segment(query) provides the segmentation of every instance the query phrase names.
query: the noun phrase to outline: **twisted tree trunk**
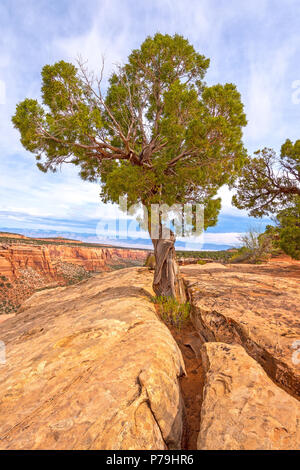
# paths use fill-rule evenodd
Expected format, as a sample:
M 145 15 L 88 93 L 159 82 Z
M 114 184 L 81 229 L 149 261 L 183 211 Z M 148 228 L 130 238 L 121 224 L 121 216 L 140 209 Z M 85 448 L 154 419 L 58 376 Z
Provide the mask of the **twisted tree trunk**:
M 162 238 L 162 227 L 160 223 L 159 234 L 159 239 L 152 239 L 154 248 L 155 264 L 155 268 L 153 285 L 153 289 L 157 296 L 173 297 L 181 303 L 186 302 L 186 297 L 184 285 L 182 278 L 180 274 L 179 267 L 176 261 L 175 248 L 174 246 L 175 242 L 175 236 L 173 232 L 170 232 L 170 238 Z

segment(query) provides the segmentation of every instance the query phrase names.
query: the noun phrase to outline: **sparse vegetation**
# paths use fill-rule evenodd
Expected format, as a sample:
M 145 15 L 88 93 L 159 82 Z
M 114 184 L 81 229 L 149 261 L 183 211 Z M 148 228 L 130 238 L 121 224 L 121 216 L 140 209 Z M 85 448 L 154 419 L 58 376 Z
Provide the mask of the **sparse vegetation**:
M 207 262 L 205 260 L 201 259 L 200 258 L 197 262 L 197 264 L 202 265 L 206 264 Z
M 249 231 L 243 235 L 240 236 L 240 241 L 242 242 L 243 246 L 239 248 L 237 252 L 231 257 L 230 262 L 237 263 L 241 262 L 245 262 L 257 264 L 267 261 L 272 255 L 274 251 L 273 238 L 267 233 L 261 233 L 255 229 L 249 229 Z
M 164 322 L 169 323 L 179 329 L 189 320 L 190 314 L 191 306 L 189 302 L 183 303 L 178 302 L 175 298 L 169 297 L 157 296 L 152 298 L 152 300 L 158 307 L 160 315 Z
M 225 250 L 221 250 L 219 251 L 177 251 L 177 254 L 179 258 L 198 258 L 199 260 L 204 259 L 211 259 L 217 261 L 223 262 L 227 262 L 231 259 L 232 255 L 232 252 Z
M 151 270 L 155 269 L 155 257 L 153 253 L 149 253 L 147 256 L 145 263 L 145 266 L 149 268 Z
M 9 236 L 5 237 L 4 236 L 0 238 L 0 243 L 11 244 L 39 245 L 53 245 L 62 246 L 62 240 L 67 240 L 69 239 L 60 238 L 56 240 L 52 239 L 46 240 L 48 239 L 28 238 L 25 239 L 21 238 L 16 238 Z M 69 247 L 78 247 L 101 248 L 108 248 L 112 246 L 112 245 L 103 244 L 99 243 L 93 243 L 83 242 L 74 240 L 66 245 Z M 123 249 L 128 250 L 128 247 L 113 245 L 113 248 L 119 249 Z M 143 251 L 146 249 L 133 247 L 129 249 L 133 249 L 139 251 Z M 1 279 L 6 276 L 0 276 L 0 280 Z M 7 280 L 6 278 L 2 280 Z
M 118 260 L 120 259 L 108 263 L 108 268 L 109 266 L 110 270 L 116 270 L 123 269 L 131 267 L 140 267 L 142 264 L 143 263 L 138 260 L 128 259 Z
M 3 314 L 11 314 L 16 313 L 20 306 L 18 303 L 18 305 L 13 302 L 14 301 L 8 300 L 0 300 L 0 315 Z

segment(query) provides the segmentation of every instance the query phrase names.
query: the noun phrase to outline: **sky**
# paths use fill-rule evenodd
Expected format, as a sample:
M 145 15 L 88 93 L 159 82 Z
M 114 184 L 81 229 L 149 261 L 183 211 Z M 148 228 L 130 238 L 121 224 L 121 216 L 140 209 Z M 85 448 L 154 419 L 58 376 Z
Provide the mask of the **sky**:
M 102 55 L 105 59 L 105 75 L 106 79 L 116 64 L 124 63 L 131 50 L 138 47 L 147 36 L 157 33 L 181 34 L 193 44 L 196 50 L 212 60 L 206 78 L 207 85 L 230 82 L 235 83 L 242 97 L 248 122 L 244 132 L 244 142 L 249 154 L 260 148 L 271 147 L 278 151 L 286 138 L 299 139 L 300 95 L 300 2 L 295 0 L 146 0 L 31 0 L 0 0 L 0 230 L 8 230 L 68 233 L 83 238 L 95 236 L 97 224 L 121 214 L 115 206 L 102 204 L 99 197 L 99 185 L 81 181 L 73 167 L 67 165 L 57 174 L 43 174 L 36 168 L 34 156 L 23 149 L 17 132 L 10 123 L 17 103 L 26 97 L 39 98 L 41 81 L 40 74 L 43 66 L 62 59 L 74 62 L 79 55 L 88 60 L 90 69 L 99 71 Z M 222 209 L 218 224 L 204 235 L 204 243 L 218 246 L 239 244 L 239 235 L 252 227 L 263 228 L 267 222 L 249 218 L 245 211 L 240 211 L 231 205 L 232 193 L 225 187 L 220 190 Z M 105 234 L 99 234 L 99 239 L 105 239 Z M 139 237 L 145 237 L 141 231 Z

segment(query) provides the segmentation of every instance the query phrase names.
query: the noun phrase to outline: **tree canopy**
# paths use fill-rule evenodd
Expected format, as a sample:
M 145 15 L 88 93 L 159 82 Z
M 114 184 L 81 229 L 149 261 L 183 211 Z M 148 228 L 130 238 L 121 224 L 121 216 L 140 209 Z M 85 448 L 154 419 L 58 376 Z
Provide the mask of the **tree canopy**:
M 250 215 L 257 217 L 261 217 L 265 215 L 275 215 L 276 228 L 267 228 L 268 233 L 276 232 L 279 238 L 279 245 L 285 252 L 295 258 L 300 259 L 300 139 L 293 143 L 287 139 L 281 148 L 281 150 L 279 158 L 272 149 L 264 149 L 255 153 L 256 157 L 247 160 L 237 185 L 237 193 L 233 198 L 233 203 L 239 208 L 244 208 L 249 210 Z
M 118 203 L 120 196 L 127 197 L 127 202 L 130 206 L 141 203 L 149 210 L 152 204 L 167 205 L 196 203 L 204 205 L 204 228 L 215 224 L 221 205 L 220 198 L 215 197 L 219 188 L 227 183 L 232 185 L 246 158 L 246 153 L 242 141 L 242 127 L 247 124 L 240 95 L 234 84 L 206 86 L 204 77 L 209 65 L 209 59 L 198 53 L 186 39 L 179 35 L 157 35 L 146 38 L 140 48 L 132 51 L 126 64 L 118 66 L 110 78 L 106 92 L 103 91 L 103 65 L 99 77 L 88 71 L 86 64 L 81 61 L 76 65 L 62 61 L 44 67 L 42 71 L 42 101 L 27 99 L 17 105 L 16 112 L 12 119 L 15 127 L 20 131 L 22 143 L 26 149 L 35 154 L 38 166 L 42 171 L 55 171 L 62 163 L 71 163 L 78 166 L 82 179 L 101 181 L 101 197 L 104 202 Z M 153 240 L 156 263 L 154 290 L 159 295 L 175 295 L 177 274 L 174 245 L 175 238 L 173 233 L 167 241 L 162 234 L 162 224 L 159 218 L 159 241 Z M 164 279 L 166 285 L 159 288 Z
M 207 206 L 206 218 L 207 224 L 215 224 L 221 201 L 213 198 L 221 185 L 231 183 L 244 162 L 246 154 L 242 142 L 242 127 L 247 124 L 239 94 L 234 84 L 207 86 L 203 80 L 210 61 L 198 52 L 182 36 L 157 34 L 146 39 L 140 48 L 132 51 L 126 64 L 118 67 L 111 76 L 106 94 L 102 90 L 103 67 L 99 78 L 90 73 L 83 62 L 76 67 L 72 64 L 61 61 L 53 65 L 46 65 L 42 71 L 42 103 L 32 99 L 26 99 L 18 105 L 12 121 L 21 134 L 21 141 L 25 148 L 36 155 L 38 166 L 42 171 L 54 171 L 63 163 L 72 163 L 80 167 L 80 174 L 83 179 L 94 180 L 100 178 L 102 183 L 101 196 L 104 201 L 118 202 L 120 195 L 127 196 L 130 204 L 141 202 L 148 206 L 152 203 L 167 203 L 201 202 Z
M 237 185 L 237 193 L 233 198 L 233 203 L 240 209 L 244 208 L 249 209 L 250 216 L 259 217 L 269 214 L 273 214 L 293 203 L 295 196 L 300 198 L 300 139 L 293 144 L 289 139 L 282 146 L 279 158 L 272 149 L 266 148 L 260 151 L 255 152 L 256 157 L 248 159 L 242 171 L 242 173 Z

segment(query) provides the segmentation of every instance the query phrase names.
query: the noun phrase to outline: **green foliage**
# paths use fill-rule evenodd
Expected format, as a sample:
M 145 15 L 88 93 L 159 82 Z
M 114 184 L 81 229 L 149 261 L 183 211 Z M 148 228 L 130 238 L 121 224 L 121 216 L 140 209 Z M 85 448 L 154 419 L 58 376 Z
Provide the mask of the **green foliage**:
M 279 245 L 283 251 L 292 257 L 299 260 L 300 258 L 300 197 L 294 199 L 294 204 L 287 208 L 279 212 L 277 215 L 278 226 L 276 228 L 279 235 Z
M 177 251 L 177 255 L 180 259 L 181 257 L 186 258 L 199 258 L 199 260 L 205 258 L 214 260 L 224 262 L 228 261 L 232 256 L 232 252 L 225 250 L 220 250 L 218 251 Z
M 292 202 L 295 196 L 300 196 L 300 139 L 293 144 L 289 139 L 282 145 L 280 157 L 278 157 L 272 149 L 264 149 L 255 153 L 258 156 L 248 161 L 243 170 L 238 186 L 237 196 L 233 198 L 234 203 L 240 208 L 250 208 L 250 215 L 259 216 L 275 213 L 280 209 Z
M 247 164 L 244 168 L 237 187 L 237 193 L 233 198 L 233 203 L 239 208 L 244 208 L 248 209 L 251 216 L 259 217 L 269 214 L 277 214 L 276 219 L 277 225 L 276 229 L 268 228 L 269 235 L 271 232 L 278 237 L 277 245 L 281 247 L 286 253 L 299 260 L 300 252 L 300 144 L 300 139 L 293 144 L 290 140 L 286 140 L 281 149 L 280 157 L 277 157 L 274 151 L 270 149 L 266 149 L 256 152 L 257 157 L 248 160 Z
M 179 329 L 181 329 L 184 324 L 189 320 L 190 316 L 191 306 L 188 302 L 184 303 L 180 303 L 174 298 L 168 297 L 159 296 L 152 298 L 153 302 L 158 305 L 161 316 L 163 320 L 167 323 L 169 323 Z
M 152 253 L 149 253 L 145 261 L 144 266 L 149 268 L 150 269 L 154 269 L 156 264 L 155 257 L 156 256 Z
M 239 248 L 238 248 L 237 252 L 232 255 L 229 261 L 231 263 L 240 263 L 248 261 L 251 256 L 251 251 L 245 247 L 244 246 Z
M 176 34 L 172 36 L 157 33 L 154 37 L 147 37 L 139 49 L 133 50 L 124 66 L 120 67 L 111 75 L 106 96 L 101 93 L 101 84 L 90 75 L 83 64 L 75 65 L 62 61 L 44 67 L 42 71 L 42 104 L 29 98 L 19 103 L 12 119 L 14 126 L 20 131 L 22 144 L 29 151 L 35 154 L 38 166 L 42 171 L 55 171 L 63 162 L 78 165 L 81 177 L 93 181 L 101 179 L 101 197 L 104 202 L 119 202 L 119 196 L 127 196 L 129 205 L 141 202 L 148 207 L 153 203 L 168 204 L 192 202 L 205 204 L 205 228 L 216 223 L 221 204 L 220 199 L 214 199 L 219 188 L 225 183 L 232 184 L 247 157 L 242 142 L 242 128 L 247 124 L 239 93 L 233 84 L 207 86 L 203 80 L 210 60 L 198 53 L 186 39 Z
M 300 140 L 296 141 L 295 144 L 288 140 L 282 145 L 280 157 L 271 149 L 266 148 L 261 151 L 255 152 L 256 158 L 248 159 L 242 171 L 237 187 L 237 193 L 233 198 L 233 204 L 240 209 L 247 208 L 251 216 L 258 217 L 276 213 L 291 203 L 296 195 L 300 196 Z

